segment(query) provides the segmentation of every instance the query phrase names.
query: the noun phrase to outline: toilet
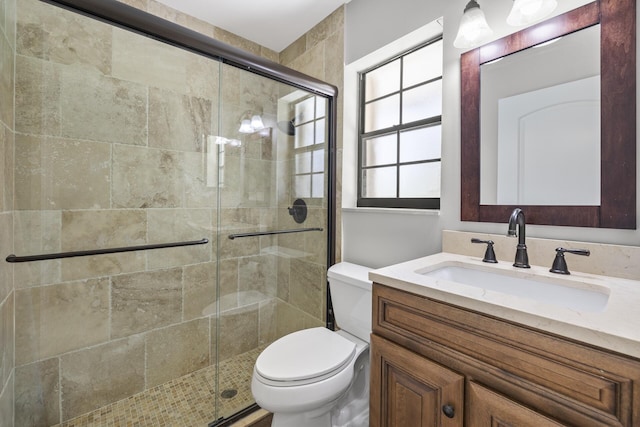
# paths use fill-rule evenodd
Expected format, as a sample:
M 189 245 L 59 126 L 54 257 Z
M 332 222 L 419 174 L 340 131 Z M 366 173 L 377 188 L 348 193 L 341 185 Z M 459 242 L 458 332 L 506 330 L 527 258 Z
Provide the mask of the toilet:
M 256 403 L 261 407 L 273 413 L 272 427 L 369 427 L 369 344 L 371 329 L 371 283 L 368 279 L 369 268 L 354 264 L 343 262 L 330 267 L 327 274 L 337 326 L 341 329 L 335 332 L 323 327 L 301 330 L 282 337 L 271 344 L 260 354 L 255 363 L 251 387 Z

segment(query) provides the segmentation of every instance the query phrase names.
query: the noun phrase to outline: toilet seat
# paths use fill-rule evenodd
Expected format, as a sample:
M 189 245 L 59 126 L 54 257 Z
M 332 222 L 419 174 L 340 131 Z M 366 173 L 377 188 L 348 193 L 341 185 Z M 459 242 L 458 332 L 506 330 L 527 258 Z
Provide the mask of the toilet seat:
M 279 339 L 267 347 L 259 356 L 255 365 L 255 371 L 260 381 L 269 385 L 282 387 L 309 384 L 320 381 L 333 376 L 347 366 L 354 359 L 356 352 L 356 344 L 342 336 L 323 327 L 318 327 L 295 332 Z

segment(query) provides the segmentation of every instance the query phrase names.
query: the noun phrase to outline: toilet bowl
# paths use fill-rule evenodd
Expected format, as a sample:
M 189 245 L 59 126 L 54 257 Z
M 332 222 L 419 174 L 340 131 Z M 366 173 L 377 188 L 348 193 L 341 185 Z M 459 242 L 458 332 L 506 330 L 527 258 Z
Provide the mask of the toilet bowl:
M 341 330 L 335 332 L 323 327 L 301 330 L 282 337 L 267 347 L 260 355 L 255 364 L 251 387 L 256 403 L 263 408 L 273 413 L 272 427 L 368 427 L 369 336 L 371 329 L 371 283 L 368 279 L 368 268 L 348 263 L 341 263 L 329 268 L 328 275 L 336 321 Z

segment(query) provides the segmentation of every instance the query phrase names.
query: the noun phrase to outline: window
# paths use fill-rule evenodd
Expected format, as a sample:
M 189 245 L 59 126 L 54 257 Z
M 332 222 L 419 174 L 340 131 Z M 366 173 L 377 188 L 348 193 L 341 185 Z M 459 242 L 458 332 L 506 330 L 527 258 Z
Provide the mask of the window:
M 295 114 L 294 127 L 295 131 L 294 144 L 295 167 L 294 180 L 294 197 L 299 198 L 324 198 L 325 145 L 326 111 L 326 99 L 318 96 L 310 96 L 300 101 L 295 104 Z
M 404 53 L 360 74 L 360 101 L 358 179 L 358 207 L 408 208 L 440 209 L 441 135 L 442 93 L 442 39 L 438 38 Z

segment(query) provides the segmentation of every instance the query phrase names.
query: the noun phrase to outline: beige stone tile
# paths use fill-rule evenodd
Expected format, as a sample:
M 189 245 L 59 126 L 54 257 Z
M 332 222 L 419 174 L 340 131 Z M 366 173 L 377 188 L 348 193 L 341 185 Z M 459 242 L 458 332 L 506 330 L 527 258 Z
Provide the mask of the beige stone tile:
M 216 27 L 214 31 L 214 38 L 225 43 L 248 52 L 252 53 L 256 55 L 260 55 L 261 46 L 258 44 L 218 27 Z
M 184 194 L 186 207 L 191 208 L 200 208 L 204 207 L 211 208 L 216 208 L 218 189 L 214 179 L 208 181 L 207 174 L 215 174 L 217 177 L 218 167 L 216 157 L 201 153 L 185 152 L 184 154 L 185 167 L 183 171 L 182 179 L 185 184 Z
M 16 18 L 17 0 L 4 0 L 5 8 L 5 33 L 9 42 L 11 46 L 15 47 L 16 32 Z
M 2 34 L 6 32 L 6 0 L 0 0 L 0 34 Z
M 43 60 L 16 55 L 15 108 L 15 128 L 17 132 L 39 135 L 60 136 L 60 108 L 61 74 L 60 66 Z
M 148 137 L 147 128 L 147 87 L 135 83 L 91 73 L 80 67 L 68 67 L 63 70 L 61 89 L 61 135 L 66 137 L 136 145 L 146 145 Z
M 238 285 L 238 277 L 239 273 L 238 268 L 239 259 L 235 258 L 227 259 L 219 261 L 219 287 L 220 311 L 224 312 L 238 307 L 239 302 L 238 297 L 239 288 Z
M 291 260 L 290 293 L 290 302 L 295 306 L 307 313 L 317 318 L 322 318 L 323 314 L 323 298 L 325 294 L 326 283 L 324 269 L 322 265 L 296 260 Z
M 17 37 L 17 52 L 22 55 L 37 57 L 58 63 L 68 65 L 73 64 L 93 69 L 103 74 L 109 74 L 111 66 L 111 27 L 107 24 L 61 8 L 51 6 L 45 3 L 31 0 L 21 0 L 17 23 L 18 28 Z
M 147 216 L 144 210 L 136 209 L 126 210 L 69 210 L 61 212 L 62 239 L 61 247 L 63 251 L 98 249 L 113 247 L 141 245 L 147 243 Z
M 3 145 L 4 151 L 2 156 L 3 160 L 2 166 L 3 170 L 2 176 L 4 185 L 2 187 L 2 210 L 6 211 L 10 211 L 14 210 L 14 179 L 15 159 L 14 155 L 15 149 L 15 135 L 9 128 L 5 127 L 0 132 L 5 136 L 0 136 L 3 140 Z
M 23 366 L 17 368 L 15 376 L 15 426 L 51 426 L 60 422 L 59 358 L 52 358 L 43 361 Z
M 298 330 L 304 329 L 305 325 L 305 313 L 297 307 L 279 300 L 276 309 L 276 329 L 274 339 L 276 339 Z
M 107 341 L 109 337 L 109 278 L 103 278 L 17 290 L 16 293 L 16 335 L 15 340 L 16 344 L 15 357 L 17 366 Z
M 183 318 L 189 320 L 203 317 L 211 313 L 216 301 L 217 296 L 216 281 L 216 262 L 208 262 L 206 263 L 185 266 L 183 279 L 184 283 L 184 295 Z
M 177 94 L 165 90 L 150 88 L 149 93 L 149 143 L 150 147 L 193 152 L 204 152 L 204 136 L 212 134 L 211 129 L 211 114 L 212 102 L 206 99 Z
M 265 296 L 273 297 L 277 295 L 277 266 L 276 257 L 272 255 L 245 257 L 239 259 L 239 291 L 256 291 Z
M 177 21 L 177 17 L 180 12 L 175 9 L 164 4 L 156 0 L 148 0 L 148 4 L 147 8 L 149 13 L 174 23 Z
M 264 58 L 269 60 L 275 63 L 279 63 L 279 53 L 263 46 L 261 46 L 260 55 Z
M 306 51 L 306 35 L 303 35 L 291 44 L 280 53 L 280 63 L 289 67 L 292 62 Z
M 231 151 L 229 148 L 225 148 L 224 168 L 220 171 L 221 181 L 224 185 L 219 189 L 221 206 L 226 208 L 233 207 L 237 207 L 241 206 L 244 198 L 244 171 L 241 157 L 239 156 L 230 155 Z
M 68 251 L 100 249 L 143 245 L 147 244 L 147 224 L 145 212 L 141 210 L 92 210 L 88 211 L 66 211 L 62 212 L 61 229 L 61 251 Z M 61 260 L 61 269 L 62 279 L 66 281 L 90 277 L 98 277 L 144 270 L 146 265 L 146 258 L 145 251 L 98 255 L 86 257 L 69 258 Z
M 253 159 L 249 159 L 232 156 L 228 156 L 225 160 L 225 185 L 221 192 L 221 196 L 222 202 L 224 207 L 239 206 L 269 206 L 271 203 L 272 192 L 275 186 L 273 162 Z
M 220 341 L 216 343 L 216 334 L 212 325 L 212 334 L 211 338 L 212 346 L 212 352 L 216 351 L 215 345 L 217 344 L 217 349 L 220 362 L 258 347 L 259 317 L 259 304 L 254 304 L 234 310 L 222 313 L 218 320 L 220 331 L 219 337 Z
M 278 305 L 278 301 L 276 298 L 272 298 L 259 303 L 259 335 L 258 344 L 261 346 L 267 345 L 279 338 L 278 333 L 277 311 Z
M 13 125 L 14 105 L 13 98 L 14 76 L 14 53 L 11 45 L 8 40 L 4 37 L 3 33 L 0 33 L 0 121 L 5 124 L 12 127 Z
M 14 413 L 14 392 L 13 394 L 14 386 L 14 377 L 12 376 L 10 380 L 4 386 L 4 388 L 0 388 L 0 420 L 10 420 L 6 427 L 13 427 Z
M 182 269 L 175 268 L 166 270 L 128 274 L 112 277 L 112 297 L 111 334 L 115 339 L 181 322 L 182 312 Z
M 210 349 L 209 340 L 209 318 L 202 318 L 185 323 L 153 331 L 146 335 L 147 354 L 146 359 L 146 388 L 152 387 L 193 372 L 209 365 L 209 353 Z
M 207 22 L 201 20 L 193 16 L 183 13 L 178 12 L 176 19 L 174 22 L 182 26 L 190 29 L 197 32 L 205 35 L 212 38 L 215 32 L 215 27 L 211 24 Z
M 305 246 L 306 238 L 306 234 L 312 234 L 314 235 L 318 232 L 311 232 L 307 233 L 295 233 L 282 235 L 278 236 L 278 246 L 295 251 L 301 256 L 305 255 L 305 258 L 308 258 L 310 254 L 306 252 Z M 296 228 L 292 225 L 293 221 L 284 208 L 280 213 L 278 224 L 278 227 L 283 229 Z M 304 227 L 307 227 L 306 223 Z
M 272 80 L 253 73 L 244 72 L 240 74 L 241 88 L 241 97 L 239 106 L 244 110 L 248 110 L 252 114 L 259 114 L 265 116 L 276 113 L 278 100 L 281 95 L 280 90 L 282 84 Z
M 220 76 L 222 64 L 220 61 L 207 57 L 186 52 L 188 56 L 185 61 L 186 73 L 187 77 L 186 82 L 186 94 L 190 96 L 199 97 L 212 101 L 212 104 L 217 107 L 220 94 Z M 212 117 L 216 118 L 217 114 Z
M 309 208 L 307 219 L 305 222 L 305 227 L 318 227 L 324 230 L 320 232 L 316 231 L 312 232 L 302 233 L 304 240 L 304 253 L 312 254 L 304 260 L 307 260 L 319 264 L 326 265 L 327 260 L 326 256 L 327 246 L 327 229 L 328 231 L 326 220 L 327 210 L 324 208 Z
M 170 208 L 183 206 L 184 174 L 184 155 L 178 152 L 120 145 L 114 145 L 113 150 L 113 169 L 112 202 L 114 208 Z
M 258 255 L 260 252 L 260 239 L 255 237 L 245 237 L 233 239 L 228 238 L 229 234 L 245 233 L 259 231 L 264 228 L 260 223 L 260 218 L 256 215 L 256 211 L 252 209 L 227 209 L 222 210 L 219 214 L 221 215 L 220 223 L 221 223 L 218 249 L 220 259 L 237 258 L 236 257 Z
M 13 214 L 6 212 L 8 213 L 0 213 L 0 229 L 5 237 L 0 242 L 0 253 L 4 258 L 11 253 L 13 246 Z M 0 303 L 7 297 L 14 288 L 14 278 L 13 274 L 14 270 L 13 264 L 6 262 L 2 258 L 0 265 Z
M 166 44 L 122 29 L 113 28 L 113 53 L 112 76 L 116 78 L 138 83 L 147 86 L 170 90 L 182 94 L 187 93 L 187 83 L 188 77 L 186 64 L 193 54 Z
M 285 301 L 289 301 L 290 277 L 290 259 L 283 257 L 278 257 L 277 264 L 277 296 L 280 300 Z
M 99 408 L 108 404 L 125 398 L 142 391 L 144 387 L 145 344 L 142 336 L 136 336 L 62 356 L 60 362 L 60 381 L 62 393 L 62 414 L 63 420 L 67 420 L 89 411 Z
M 337 31 L 325 41 L 327 48 L 325 52 L 325 75 L 326 81 L 338 87 L 339 93 L 343 93 L 344 73 L 344 53 L 343 49 L 339 49 L 344 45 L 344 31 Z M 341 120 L 342 116 L 342 112 L 338 110 L 338 116 Z M 343 100 L 339 97 L 338 103 L 342 104 Z M 337 129 L 343 129 L 339 125 Z M 343 133 L 337 132 L 341 135 Z
M 14 366 L 14 300 L 13 295 L 8 295 L 10 296 L 0 303 L 0 331 L 0 390 L 9 379 Z
M 19 256 L 61 252 L 61 211 L 16 211 L 14 214 L 15 254 Z M 14 264 L 14 279 L 16 288 L 21 288 L 61 282 L 61 260 L 48 260 L 38 262 L 18 263 Z
M 110 204 L 110 144 L 54 138 L 44 138 L 27 135 L 16 135 L 16 166 L 15 175 L 16 197 L 16 208 L 20 210 L 35 209 L 73 209 L 108 208 Z
M 287 65 L 292 68 L 303 73 L 321 80 L 325 81 L 325 76 L 324 72 L 325 68 L 324 60 L 326 52 L 326 42 L 322 41 L 306 51 Z
M 240 82 L 241 76 L 245 71 L 227 64 L 222 64 L 221 69 L 221 86 L 220 90 L 222 98 L 222 102 L 227 108 L 239 102 L 241 95 L 242 88 Z M 220 132 L 229 132 L 231 130 L 223 127 Z M 233 128 L 233 131 L 237 131 L 237 128 Z M 226 136 L 224 133 L 221 135 Z
M 321 42 L 327 39 L 335 33 L 343 28 L 344 18 L 344 7 L 341 6 L 310 30 L 306 35 L 306 48 L 309 49 Z M 333 54 L 344 51 L 344 49 L 332 51 Z
M 209 243 L 201 245 L 161 249 L 149 251 L 147 255 L 149 269 L 164 268 L 211 261 L 212 257 L 212 248 L 214 244 L 213 224 L 211 211 L 206 209 L 151 209 L 147 210 L 148 223 L 149 243 L 158 243 L 188 241 L 193 241 L 205 238 L 209 239 Z
M 120 1 L 120 2 L 144 11 L 146 11 L 148 6 L 148 0 L 117 0 Z

